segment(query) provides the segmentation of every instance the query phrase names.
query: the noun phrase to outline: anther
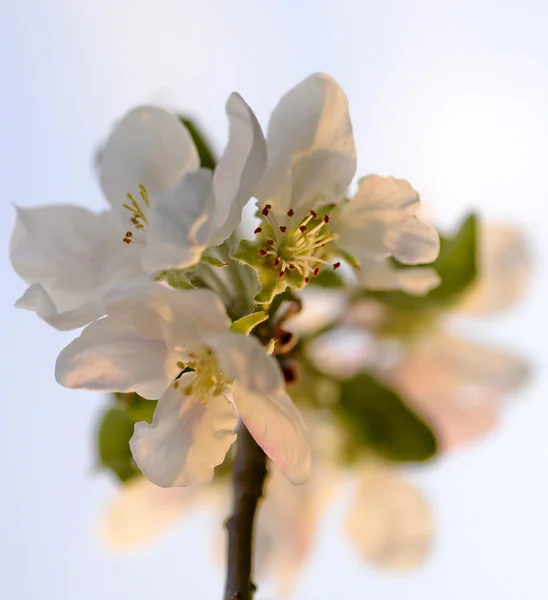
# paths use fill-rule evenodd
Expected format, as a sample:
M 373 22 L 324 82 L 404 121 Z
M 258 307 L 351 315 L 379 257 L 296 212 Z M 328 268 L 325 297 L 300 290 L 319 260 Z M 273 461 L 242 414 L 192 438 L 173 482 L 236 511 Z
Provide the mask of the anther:
M 268 216 L 269 212 L 269 209 L 265 207 L 262 211 L 261 210 L 263 216 Z
M 125 235 L 126 235 L 126 237 L 130 238 L 134 235 L 133 234 L 131 231 L 127 231 Z
M 266 204 L 265 207 L 268 211 L 269 210 L 273 207 L 269 204 Z
M 262 230 L 262 228 L 261 227 L 257 227 L 254 231 L 254 234 L 257 234 L 261 232 Z
M 275 259 L 273 264 L 276 269 L 279 265 L 281 261 L 279 257 L 275 257 L 277 258 Z
M 287 229 L 287 227 L 285 226 L 279 226 L 279 230 L 283 233 L 285 233 Z
M 330 218 L 329 215 L 324 215 L 323 219 L 324 221 L 324 223 L 328 224 L 330 222 Z
M 266 245 L 271 246 L 275 245 L 274 244 L 274 240 L 270 239 L 267 239 L 266 241 Z
M 123 242 L 129 245 L 130 243 L 131 245 L 131 240 L 129 238 L 125 237 L 123 238 Z
M 295 271 L 295 265 L 291 264 L 288 265 L 289 270 L 293 271 L 294 269 Z
M 310 214 L 315 220 L 317 217 L 317 213 L 313 210 L 311 208 L 310 213 Z
M 316 267 L 313 272 L 314 277 L 317 277 L 320 271 L 320 268 L 318 267 Z
M 341 263 L 339 262 L 337 262 L 332 265 L 334 270 L 336 270 L 340 267 Z
M 295 214 L 294 213 L 293 209 L 290 209 L 287 213 L 288 216 L 291 217 Z
M 266 256 L 267 254 L 267 253 L 264 249 L 260 248 L 259 250 L 259 254 L 262 256 Z
M 278 274 L 278 278 L 282 279 L 280 278 L 284 277 L 285 273 L 285 271 L 284 270 L 280 271 Z
M 310 278 L 309 277 L 305 277 L 304 280 L 307 285 L 310 281 Z
M 299 228 L 299 229 L 301 232 L 305 232 L 307 229 L 308 228 L 304 225 L 301 225 Z

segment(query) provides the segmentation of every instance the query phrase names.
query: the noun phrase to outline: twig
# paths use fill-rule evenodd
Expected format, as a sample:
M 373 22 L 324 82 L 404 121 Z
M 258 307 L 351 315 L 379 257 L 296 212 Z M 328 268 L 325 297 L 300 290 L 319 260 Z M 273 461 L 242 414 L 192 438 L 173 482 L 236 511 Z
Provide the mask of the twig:
M 253 527 L 258 502 L 263 492 L 263 486 L 267 473 L 266 463 L 267 459 L 263 451 L 257 444 L 242 422 L 239 428 L 236 455 L 233 465 L 233 503 L 232 516 L 225 522 L 228 535 L 227 573 L 224 600 L 252 600 L 256 587 L 251 579 L 253 547 Z

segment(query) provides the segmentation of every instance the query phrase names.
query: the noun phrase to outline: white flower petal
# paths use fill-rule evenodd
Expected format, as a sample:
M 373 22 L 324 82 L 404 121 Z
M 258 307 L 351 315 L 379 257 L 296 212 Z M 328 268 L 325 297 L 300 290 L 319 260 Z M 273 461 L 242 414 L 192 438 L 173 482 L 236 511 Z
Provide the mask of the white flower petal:
M 158 538 L 161 534 L 194 509 L 201 498 L 200 489 L 191 487 L 187 488 L 174 488 L 166 489 L 156 486 L 143 477 L 138 477 L 124 484 L 108 508 L 101 524 L 101 536 L 104 542 L 111 548 L 118 551 L 134 550 L 146 546 Z
M 51 297 L 42 285 L 37 283 L 31 285 L 25 292 L 16 302 L 14 307 L 26 310 L 33 311 L 46 322 L 57 329 L 63 331 L 79 328 L 103 316 L 106 311 L 106 306 L 104 301 L 89 302 L 74 309 L 63 312 L 59 312 Z
M 475 315 L 484 315 L 507 309 L 517 302 L 526 290 L 530 277 L 530 258 L 524 235 L 517 229 L 510 225 L 488 225 L 481 226 L 479 238 L 479 277 L 459 308 L 459 310 Z
M 87 325 L 82 334 L 61 351 L 56 363 L 55 372 L 56 380 L 65 387 L 76 389 L 86 389 L 102 391 L 135 392 L 149 398 L 158 398 L 177 371 L 174 360 L 171 372 L 166 373 L 166 361 L 168 357 L 168 351 L 163 341 L 156 339 L 148 339 L 141 336 L 130 323 L 108 317 Z
M 15 270 L 30 284 L 34 284 L 17 303 L 18 307 L 36 311 L 43 318 L 58 329 L 68 329 L 82 326 L 104 314 L 104 297 L 114 288 L 125 283 L 144 279 L 145 275 L 140 265 L 140 249 L 133 245 L 129 247 L 121 241 L 125 230 L 111 211 L 95 214 L 83 208 L 68 205 L 23 209 L 17 209 L 17 221 L 11 241 L 10 256 Z
M 175 190 L 161 197 L 154 205 L 143 256 L 143 267 L 148 273 L 153 274 L 163 270 L 188 268 L 198 263 L 208 243 L 212 224 L 212 214 L 214 210 L 214 200 L 211 176 L 211 171 L 203 169 L 185 175 Z
M 289 396 L 283 389 L 270 393 L 260 393 L 243 385 L 237 379 L 232 386 L 233 401 L 244 424 L 259 445 L 291 483 L 298 485 L 305 483 L 309 477 L 311 465 L 311 449 L 303 417 Z
M 137 423 L 130 444 L 133 455 L 138 465 L 148 479 L 160 487 L 186 486 L 194 483 L 201 484 L 209 482 L 213 478 L 214 467 L 222 463 L 230 447 L 237 437 L 234 432 L 237 422 L 237 415 L 231 402 L 223 395 L 209 397 L 205 405 L 192 397 L 183 395 L 181 391 L 195 376 L 192 372 L 180 376 L 178 390 L 170 386 L 159 400 L 152 424 L 145 422 Z
M 436 259 L 439 253 L 440 246 L 439 235 L 433 226 L 413 217 L 407 220 L 396 228 L 387 230 L 386 239 L 387 245 L 389 246 L 391 255 L 401 262 L 410 265 L 431 263 Z
M 315 205 L 337 202 L 342 198 L 354 175 L 356 167 L 356 152 L 346 95 L 336 82 L 329 76 L 320 73 L 310 76 L 284 95 L 273 112 L 268 126 L 267 141 L 268 167 L 259 189 L 259 199 L 272 205 L 275 214 L 284 215 L 291 207 L 298 214 L 306 212 Z
M 425 499 L 418 489 L 400 479 L 391 469 L 373 466 L 363 473 L 355 501 L 347 519 L 346 529 L 361 556 L 367 561 L 389 569 L 411 569 L 420 565 L 427 557 L 431 547 L 434 527 L 429 507 Z
M 416 264 L 432 262 L 439 254 L 439 236 L 432 226 L 417 219 L 415 214 L 419 207 L 419 196 L 407 181 L 390 177 L 384 178 L 374 174 L 360 180 L 359 188 L 353 199 L 343 205 L 333 213 L 331 228 L 338 236 L 338 245 L 362 262 L 387 258 L 392 255 L 402 262 L 408 264 Z
M 285 387 L 282 373 L 275 359 L 267 355 L 265 349 L 256 337 L 227 332 L 228 333 L 216 333 L 208 337 L 208 343 L 215 352 L 222 370 L 232 378 L 238 380 L 239 384 L 259 394 L 275 392 Z
M 218 245 L 230 236 L 240 221 L 242 209 L 254 193 L 255 189 L 263 174 L 266 164 L 266 145 L 261 128 L 253 112 L 247 104 L 239 94 L 233 92 L 227 101 L 226 110 L 229 121 L 229 142 L 214 172 L 213 181 L 215 196 L 214 232 L 209 245 Z
M 357 274 L 359 281 L 365 288 L 378 291 L 401 290 L 411 294 L 419 296 L 424 295 L 440 284 L 441 280 L 438 274 L 433 268 L 427 267 L 401 268 L 397 269 L 387 260 L 373 261 L 375 260 L 362 260 L 360 269 Z
M 135 199 L 139 199 L 139 185 L 144 185 L 151 199 L 168 192 L 174 188 L 185 173 L 196 170 L 199 166 L 199 158 L 191 137 L 187 130 L 175 115 L 156 107 L 147 106 L 134 109 L 125 115 L 115 127 L 101 152 L 99 165 L 101 185 L 108 200 L 116 210 L 124 211 L 122 204 L 127 201 L 126 194 L 131 193 Z

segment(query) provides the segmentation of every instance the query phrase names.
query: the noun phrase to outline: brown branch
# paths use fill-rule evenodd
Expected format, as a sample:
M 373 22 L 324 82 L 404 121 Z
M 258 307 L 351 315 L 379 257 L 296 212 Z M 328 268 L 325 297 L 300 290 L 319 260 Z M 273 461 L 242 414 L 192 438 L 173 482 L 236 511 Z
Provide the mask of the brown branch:
M 257 444 L 242 422 L 239 427 L 236 454 L 233 466 L 233 501 L 232 516 L 225 522 L 228 536 L 227 573 L 224 600 L 252 600 L 256 587 L 251 580 L 253 547 L 253 534 L 254 520 L 258 504 L 263 492 L 263 486 L 267 473 L 266 463 L 267 459 L 263 451 Z

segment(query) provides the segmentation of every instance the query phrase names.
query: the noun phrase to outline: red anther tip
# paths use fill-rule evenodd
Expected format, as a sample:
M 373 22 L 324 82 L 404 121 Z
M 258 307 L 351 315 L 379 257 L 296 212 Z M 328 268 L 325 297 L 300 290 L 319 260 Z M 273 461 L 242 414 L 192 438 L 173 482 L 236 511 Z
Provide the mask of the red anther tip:
M 265 209 L 269 210 L 273 207 L 269 204 L 266 204 L 265 207 Z
M 293 264 L 289 264 L 288 266 L 289 270 L 293 271 L 294 269 L 295 271 L 295 266 Z
M 259 254 L 262 256 L 266 256 L 267 254 L 267 253 L 264 249 L 260 248 L 259 250 Z
M 310 214 L 313 218 L 317 218 L 317 213 L 313 210 L 311 208 L 310 213 Z
M 274 244 L 274 240 L 270 239 L 268 239 L 267 238 L 266 243 L 269 246 L 273 246 Z
M 123 239 L 123 243 L 124 242 L 129 245 L 131 242 L 131 240 L 126 237 L 124 237 Z
M 305 232 L 307 228 L 305 225 L 301 225 L 299 228 L 299 229 L 301 232 Z
M 320 271 L 320 268 L 318 267 L 314 269 L 313 273 L 314 277 L 317 277 Z
M 294 213 L 293 209 L 290 209 L 287 213 L 288 216 L 291 217 L 295 214 Z
M 341 263 L 339 262 L 337 262 L 332 265 L 334 270 L 336 270 L 340 267 Z
M 287 228 L 286 226 L 279 226 L 279 230 L 284 233 L 286 232 Z
M 305 283 L 307 283 L 307 285 L 310 281 L 311 280 L 307 277 L 304 278 Z
M 285 274 L 285 271 L 280 271 L 278 274 L 278 278 L 282 278 Z
M 324 218 L 323 219 L 325 224 L 329 223 L 330 219 L 329 215 L 324 215 Z
M 263 216 L 268 216 L 269 212 L 269 211 L 270 210 L 265 207 L 262 211 Z
M 280 258 L 277 257 L 274 261 L 274 267 L 278 267 L 281 261 Z
M 257 234 L 261 232 L 262 230 L 262 228 L 261 227 L 257 227 L 254 231 L 254 234 Z
M 129 238 L 133 236 L 133 233 L 131 231 L 127 231 L 125 235 Z

